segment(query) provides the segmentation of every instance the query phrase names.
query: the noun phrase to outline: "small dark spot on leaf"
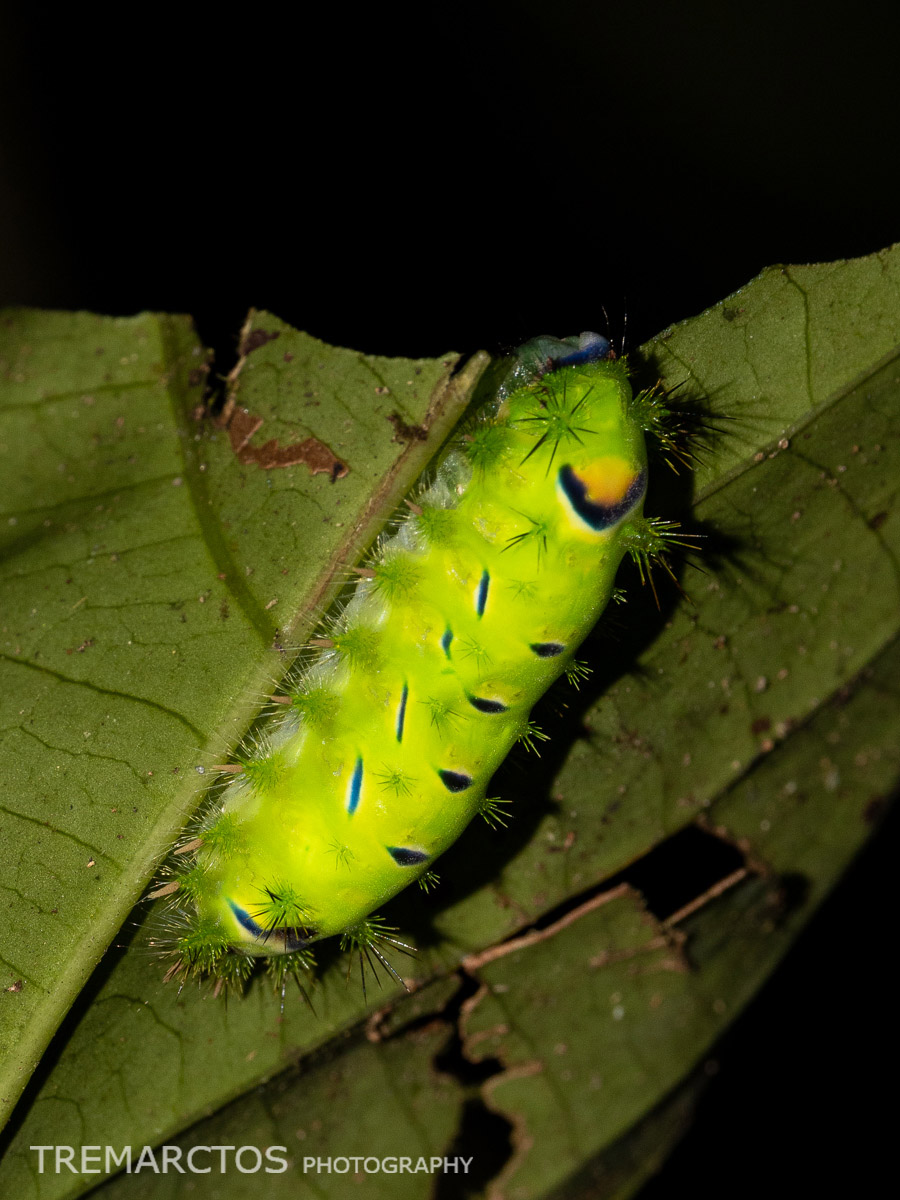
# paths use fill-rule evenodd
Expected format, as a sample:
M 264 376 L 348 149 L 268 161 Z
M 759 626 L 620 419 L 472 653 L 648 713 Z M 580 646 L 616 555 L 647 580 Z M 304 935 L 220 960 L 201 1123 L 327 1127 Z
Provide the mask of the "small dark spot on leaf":
M 93 646 L 95 643 L 95 639 L 91 638 L 87 638 L 78 647 L 72 648 L 67 648 L 66 652 L 69 656 L 74 653 L 82 653 Z
M 871 518 L 868 523 L 870 528 L 874 531 L 876 531 L 881 528 L 888 516 L 887 511 L 882 510 Z
M 277 339 L 280 335 L 279 331 L 271 332 L 261 329 L 253 329 L 242 340 L 239 351 L 241 355 L 246 355 L 266 344 L 268 342 Z
M 387 420 L 393 425 L 395 432 L 392 441 L 399 442 L 426 441 L 428 436 L 428 429 L 423 425 L 416 425 L 406 422 L 397 411 L 388 415 Z
M 781 925 L 789 914 L 795 911 L 807 901 L 810 890 L 810 880 L 799 872 L 792 872 L 779 877 L 775 888 L 770 898 L 770 902 L 775 912 L 775 925 Z
M 874 825 L 879 821 L 885 810 L 886 804 L 885 797 L 877 795 L 870 798 L 863 811 L 863 819 L 867 824 Z
M 765 715 L 754 720 L 751 725 L 751 732 L 755 735 L 768 731 L 771 727 L 772 723 L 770 718 Z
M 206 373 L 206 369 L 202 367 L 193 368 L 189 373 L 187 381 L 189 387 L 196 387 L 201 385 L 204 381 Z

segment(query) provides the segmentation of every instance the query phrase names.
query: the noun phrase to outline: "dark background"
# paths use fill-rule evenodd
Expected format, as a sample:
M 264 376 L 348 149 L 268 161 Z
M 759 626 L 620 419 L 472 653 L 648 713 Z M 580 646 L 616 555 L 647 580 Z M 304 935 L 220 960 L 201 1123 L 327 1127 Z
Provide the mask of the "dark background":
M 302 3 L 247 6 L 229 20 L 223 7 L 120 6 L 116 16 L 0 2 L 0 301 L 128 314 L 144 308 L 192 313 L 222 372 L 230 367 L 246 307 L 260 306 L 328 341 L 376 353 L 418 356 L 509 347 L 533 335 L 598 328 L 632 345 L 718 301 L 770 263 L 820 261 L 865 254 L 899 239 L 897 21 L 869 3 L 786 4 L 772 0 L 593 3 L 484 0 L 479 5 L 423 6 L 405 20 L 381 6 L 315 12 Z M 866 1194 L 894 1175 L 890 1117 L 879 1092 L 897 1067 L 886 1059 L 895 1009 L 886 961 L 896 938 L 882 913 L 892 894 L 896 833 L 876 843 L 724 1046 L 696 1128 L 641 1199 Z

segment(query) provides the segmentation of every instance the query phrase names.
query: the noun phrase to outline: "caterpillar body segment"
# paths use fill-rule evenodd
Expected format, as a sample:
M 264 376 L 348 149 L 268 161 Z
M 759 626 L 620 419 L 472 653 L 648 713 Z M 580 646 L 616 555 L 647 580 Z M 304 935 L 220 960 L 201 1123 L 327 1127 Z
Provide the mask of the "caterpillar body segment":
M 191 833 L 191 852 L 179 855 L 172 902 L 182 926 L 175 939 L 173 975 L 207 972 L 241 983 L 254 956 L 277 956 L 276 976 L 309 966 L 309 944 L 334 935 L 385 962 L 377 946 L 394 941 L 373 912 L 413 881 L 432 886 L 435 862 L 479 813 L 492 825 L 504 823 L 503 800 L 487 796 L 490 778 L 516 742 L 536 736 L 528 720 L 532 706 L 560 675 L 580 672 L 575 653 L 613 594 L 619 560 L 647 538 L 642 509 L 647 484 L 646 401 L 634 403 L 625 368 L 598 334 L 563 342 L 541 338 L 526 346 L 497 395 L 469 423 L 426 484 L 415 492 L 399 530 L 364 561 L 352 600 L 317 639 L 317 658 L 289 687 L 265 741 L 239 759 L 241 770 L 221 791 L 216 807 Z

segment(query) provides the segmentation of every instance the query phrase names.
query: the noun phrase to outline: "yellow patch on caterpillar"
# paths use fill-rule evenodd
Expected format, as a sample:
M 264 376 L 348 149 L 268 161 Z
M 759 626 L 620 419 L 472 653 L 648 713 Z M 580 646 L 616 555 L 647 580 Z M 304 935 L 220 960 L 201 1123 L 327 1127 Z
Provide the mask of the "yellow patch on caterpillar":
M 614 505 L 622 501 L 637 477 L 638 473 L 632 464 L 619 456 L 608 456 L 599 459 L 578 472 L 580 479 L 585 483 L 589 500 L 595 504 Z

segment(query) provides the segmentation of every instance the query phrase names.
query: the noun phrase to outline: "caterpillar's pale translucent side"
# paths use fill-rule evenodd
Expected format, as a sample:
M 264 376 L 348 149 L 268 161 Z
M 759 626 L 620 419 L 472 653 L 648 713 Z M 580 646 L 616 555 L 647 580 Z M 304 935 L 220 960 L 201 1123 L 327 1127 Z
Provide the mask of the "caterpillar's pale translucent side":
M 476 814 L 496 819 L 498 801 L 487 797 L 489 780 L 516 741 L 529 735 L 529 710 L 552 683 L 574 665 L 575 652 L 610 600 L 620 560 L 629 551 L 642 566 L 671 539 L 666 526 L 642 517 L 648 475 L 644 432 L 661 429 L 664 405 L 652 392 L 632 396 L 626 366 L 599 335 L 583 334 L 579 340 L 538 339 L 524 348 L 502 387 L 476 414 L 411 501 L 396 534 L 382 539 L 362 568 L 354 596 L 318 639 L 315 659 L 289 685 L 282 715 L 233 769 L 237 772 L 178 850 L 174 876 L 157 890 L 170 895 L 176 921 L 174 975 L 209 972 L 236 984 L 247 977 L 257 956 L 266 955 L 277 979 L 310 967 L 309 944 L 337 934 L 364 955 L 393 940 L 374 912 L 416 878 L 426 883 L 436 858 L 454 842 Z

